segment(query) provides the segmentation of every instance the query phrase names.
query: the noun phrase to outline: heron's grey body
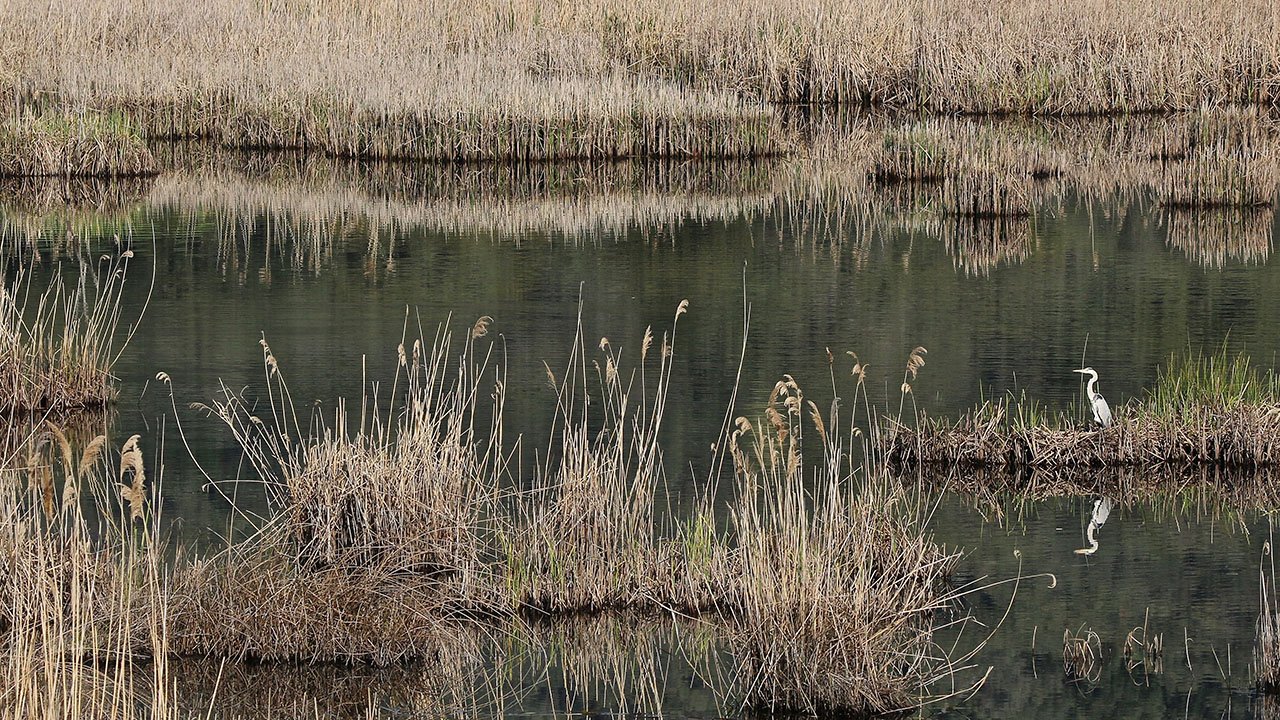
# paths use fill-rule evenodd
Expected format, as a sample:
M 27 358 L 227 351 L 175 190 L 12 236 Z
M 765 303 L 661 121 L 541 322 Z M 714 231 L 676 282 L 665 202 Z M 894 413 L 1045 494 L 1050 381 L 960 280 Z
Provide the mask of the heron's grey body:
M 1103 428 L 1108 428 L 1112 423 L 1112 413 L 1104 397 L 1095 390 L 1099 375 L 1092 367 L 1087 367 L 1073 372 L 1090 375 L 1086 390 L 1094 421 Z

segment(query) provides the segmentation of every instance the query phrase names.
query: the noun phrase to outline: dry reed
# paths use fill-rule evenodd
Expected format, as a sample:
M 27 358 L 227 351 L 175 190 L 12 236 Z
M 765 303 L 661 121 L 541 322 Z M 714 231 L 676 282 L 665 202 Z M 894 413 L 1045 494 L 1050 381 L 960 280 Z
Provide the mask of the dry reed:
M 1280 596 L 1277 592 L 1276 571 L 1273 550 L 1274 534 L 1264 544 L 1259 570 L 1259 594 L 1260 612 L 1257 627 L 1257 643 L 1254 648 L 1253 671 L 1256 685 L 1265 692 L 1273 694 L 1280 690 Z
M 154 540 L 158 519 L 149 501 L 152 485 L 143 485 L 143 472 L 135 438 L 118 452 L 106 452 L 104 435 L 73 445 L 60 428 L 50 425 L 31 436 L 26 462 L 5 465 L 0 486 L 0 562 L 6 581 L 0 589 L 0 656 L 5 667 L 0 698 L 0 716 L 16 718 L 101 717 L 106 718 L 171 717 L 173 696 L 167 671 L 167 605 L 154 601 L 162 595 L 163 553 Z M 147 704 L 135 705 L 135 692 L 146 696 Z M 101 512 L 84 513 L 84 508 L 96 506 Z
M 1070 681 L 1082 681 L 1095 684 L 1101 677 L 1102 650 L 1100 637 L 1090 629 L 1075 633 L 1068 629 L 1064 631 L 1062 654 L 1065 674 Z
M 245 146 L 312 146 L 340 154 L 431 154 L 542 157 L 629 147 L 703 154 L 760 148 L 758 102 L 875 103 L 953 112 L 1060 114 L 1139 112 L 1275 101 L 1279 55 L 1276 8 L 1261 0 L 1191 4 L 1009 2 L 979 7 L 956 1 L 798 4 L 785 0 L 716 3 L 594 0 L 567 8 L 539 2 L 446 2 L 426 8 L 400 0 L 384 0 L 355 8 L 334 2 L 262 6 L 243 0 L 219 0 L 194 8 L 172 0 L 157 0 L 143 10 L 118 0 L 89 2 L 16 5 L 3 14 L 4 86 L 12 100 L 113 108 L 126 112 L 155 136 L 201 136 Z

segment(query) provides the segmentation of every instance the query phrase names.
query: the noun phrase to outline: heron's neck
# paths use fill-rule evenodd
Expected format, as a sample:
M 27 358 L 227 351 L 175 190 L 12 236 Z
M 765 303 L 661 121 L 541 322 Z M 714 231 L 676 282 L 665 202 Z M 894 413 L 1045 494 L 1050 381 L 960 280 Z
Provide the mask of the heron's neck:
M 1087 394 L 1092 401 L 1097 395 L 1096 389 L 1097 379 L 1097 375 L 1092 375 L 1087 385 Z

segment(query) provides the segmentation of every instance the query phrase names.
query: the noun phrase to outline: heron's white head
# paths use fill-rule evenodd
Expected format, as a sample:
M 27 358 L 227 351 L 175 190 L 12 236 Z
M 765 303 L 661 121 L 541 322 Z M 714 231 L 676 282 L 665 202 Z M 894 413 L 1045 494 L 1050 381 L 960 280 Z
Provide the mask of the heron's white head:
M 1086 368 L 1074 370 L 1073 372 L 1083 374 L 1087 374 L 1092 376 L 1095 380 L 1098 376 L 1097 372 L 1091 367 L 1086 367 Z

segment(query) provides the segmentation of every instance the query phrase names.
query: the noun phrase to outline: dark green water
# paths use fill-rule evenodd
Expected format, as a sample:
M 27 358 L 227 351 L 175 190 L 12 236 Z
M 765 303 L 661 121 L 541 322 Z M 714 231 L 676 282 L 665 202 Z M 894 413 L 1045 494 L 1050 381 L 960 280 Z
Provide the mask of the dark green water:
M 554 230 L 511 235 L 399 223 L 393 229 L 356 218 L 301 264 L 290 243 L 315 241 L 305 223 L 286 234 L 267 213 L 230 214 L 173 201 L 144 202 L 130 214 L 134 252 L 124 317 L 135 318 L 151 293 L 141 327 L 116 366 L 121 397 L 114 424 L 120 436 L 141 432 L 149 454 L 164 440 L 164 512 L 193 532 L 226 526 L 227 503 L 208 489 L 190 454 L 218 481 L 246 475 L 237 446 L 220 423 L 187 406 L 214 399 L 223 385 L 260 398 L 264 381 L 261 337 L 267 337 L 299 406 L 330 412 L 338 397 L 359 397 L 363 380 L 390 380 L 408 307 L 430 335 L 448 318 L 460 332 L 486 314 L 508 367 L 508 432 L 543 438 L 554 402 L 542 366 L 564 367 L 581 310 L 588 348 L 601 338 L 636 349 L 646 327 L 668 328 L 679 301 L 689 300 L 689 313 L 680 319 L 671 407 L 663 438 L 672 490 L 688 494 L 692 475 L 703 471 L 734 383 L 742 337 L 744 294 L 752 315 L 738 413 L 758 414 L 776 379 L 790 372 L 822 408 L 831 400 L 826 348 L 839 356 L 850 349 L 872 366 L 867 380 L 876 406 L 897 411 L 906 356 L 917 344 L 928 348 L 927 363 L 914 383 L 916 404 L 930 414 L 953 416 L 986 397 L 1023 388 L 1051 408 L 1066 408 L 1076 399 L 1082 350 L 1113 404 L 1144 391 L 1170 353 L 1228 345 L 1271 367 L 1280 344 L 1280 263 L 1231 259 L 1205 267 L 1167 241 L 1167 228 L 1146 197 L 1086 203 L 1068 197 L 1036 216 L 1030 241 L 1021 255 L 975 272 L 937 235 L 837 222 L 820 235 L 781 212 L 672 212 L 658 221 L 629 220 L 567 236 Z M 1251 716 L 1260 708 L 1250 693 L 1260 566 L 1267 518 L 1246 511 L 1231 519 L 1140 504 L 1116 507 L 1098 534 L 1098 552 L 1079 556 L 1094 497 L 1064 498 L 1032 504 L 998 522 L 958 495 L 946 495 L 934 514 L 937 540 L 965 550 L 958 581 L 1053 573 L 1023 581 L 1002 624 L 1014 586 L 1005 583 L 965 598 L 992 636 L 972 663 L 993 670 L 980 692 L 925 711 L 950 717 L 1075 716 L 1082 717 Z M 1063 673 L 1062 638 L 1064 629 L 1096 631 L 1104 651 L 1096 679 L 1069 683 Z M 714 712 L 714 697 L 674 661 L 661 710 L 674 716 Z M 1126 672 L 1122 652 L 1128 632 L 1145 623 L 1165 641 L 1161 673 Z M 576 699 L 556 680 L 542 680 L 515 713 L 544 714 L 583 704 L 598 712 L 623 709 Z M 159 370 L 170 374 L 186 443 L 178 437 L 167 388 L 154 379 Z M 971 626 L 959 644 L 971 648 L 988 631 Z M 260 489 L 248 482 L 239 491 L 248 504 L 261 501 Z

